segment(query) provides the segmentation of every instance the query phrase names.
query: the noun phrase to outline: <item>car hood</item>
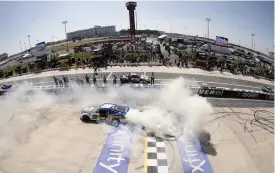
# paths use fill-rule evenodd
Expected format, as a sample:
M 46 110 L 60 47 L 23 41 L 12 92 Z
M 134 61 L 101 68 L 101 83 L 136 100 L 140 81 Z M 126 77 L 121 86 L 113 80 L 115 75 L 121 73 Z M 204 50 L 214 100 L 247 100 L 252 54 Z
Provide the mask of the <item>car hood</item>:
M 96 105 L 92 105 L 94 106 L 89 106 L 85 108 L 80 112 L 82 113 L 88 113 L 95 112 L 96 111 L 98 106 Z
M 149 77 L 144 75 L 141 75 L 140 78 L 145 79 L 149 79 Z

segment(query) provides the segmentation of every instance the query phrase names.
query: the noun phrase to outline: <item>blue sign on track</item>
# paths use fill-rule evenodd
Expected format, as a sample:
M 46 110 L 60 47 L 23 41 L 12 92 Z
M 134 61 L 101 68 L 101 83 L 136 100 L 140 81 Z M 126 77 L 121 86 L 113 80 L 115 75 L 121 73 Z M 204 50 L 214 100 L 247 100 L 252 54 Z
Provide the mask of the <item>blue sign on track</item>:
M 181 138 L 177 141 L 177 145 L 178 147 L 180 152 L 182 165 L 183 167 L 184 173 L 202 173 L 200 172 L 207 173 L 213 173 L 213 170 L 208 159 L 206 155 L 202 150 L 202 148 L 198 139 L 191 139 Z
M 94 173 L 127 173 L 128 169 L 129 162 L 129 158 L 131 151 L 132 137 L 133 133 L 132 132 L 128 127 L 124 126 L 121 126 L 117 128 L 114 128 L 112 132 L 108 136 L 97 163 L 95 169 L 94 168 Z

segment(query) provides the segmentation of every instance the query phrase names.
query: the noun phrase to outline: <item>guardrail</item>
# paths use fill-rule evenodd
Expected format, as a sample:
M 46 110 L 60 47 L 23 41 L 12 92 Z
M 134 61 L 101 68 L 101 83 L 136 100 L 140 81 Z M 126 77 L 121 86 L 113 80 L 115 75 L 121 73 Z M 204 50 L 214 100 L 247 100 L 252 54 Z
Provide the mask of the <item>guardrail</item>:
M 251 99 L 258 100 L 269 100 L 274 101 L 274 94 L 260 91 L 250 90 L 246 90 L 234 88 L 214 87 L 189 87 L 192 89 L 193 93 L 203 97 L 227 98 Z M 57 87 L 53 85 L 51 86 L 35 86 L 27 88 L 15 89 L 0 91 L 0 95 L 2 95 L 6 93 L 7 92 L 11 92 L 15 90 L 25 90 L 27 95 L 28 94 L 32 94 L 36 90 L 43 90 L 49 93 L 59 94 L 60 93 L 73 92 L 72 87 Z M 162 84 L 151 85 L 143 84 L 133 84 L 131 85 L 122 85 L 138 89 L 159 89 L 164 87 L 164 85 Z M 106 91 L 108 88 L 108 86 L 101 86 L 93 87 L 99 91 Z M 118 88 L 121 85 L 117 85 Z

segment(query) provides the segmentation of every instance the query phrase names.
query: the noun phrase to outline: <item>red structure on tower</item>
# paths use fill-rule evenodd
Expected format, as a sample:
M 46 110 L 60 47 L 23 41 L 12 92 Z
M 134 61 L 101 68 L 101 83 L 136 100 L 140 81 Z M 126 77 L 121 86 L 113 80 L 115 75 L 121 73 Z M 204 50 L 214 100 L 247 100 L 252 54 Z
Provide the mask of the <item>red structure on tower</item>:
M 135 2 L 128 2 L 127 1 L 126 6 L 129 12 L 130 29 L 130 33 L 132 41 L 136 40 L 135 39 L 136 30 L 135 29 L 135 18 L 134 11 L 136 7 L 137 3 Z

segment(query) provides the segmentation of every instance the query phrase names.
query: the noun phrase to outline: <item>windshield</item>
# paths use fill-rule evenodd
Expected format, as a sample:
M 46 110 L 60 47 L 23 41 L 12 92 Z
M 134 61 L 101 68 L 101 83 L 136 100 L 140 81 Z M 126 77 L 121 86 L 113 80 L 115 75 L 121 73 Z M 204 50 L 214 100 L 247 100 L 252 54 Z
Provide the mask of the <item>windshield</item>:
M 128 110 L 128 108 L 123 106 L 117 106 L 117 104 L 114 108 L 114 109 L 119 111 L 122 112 L 127 112 Z

